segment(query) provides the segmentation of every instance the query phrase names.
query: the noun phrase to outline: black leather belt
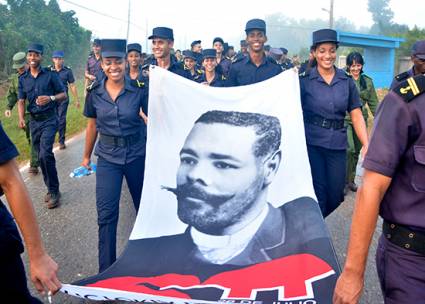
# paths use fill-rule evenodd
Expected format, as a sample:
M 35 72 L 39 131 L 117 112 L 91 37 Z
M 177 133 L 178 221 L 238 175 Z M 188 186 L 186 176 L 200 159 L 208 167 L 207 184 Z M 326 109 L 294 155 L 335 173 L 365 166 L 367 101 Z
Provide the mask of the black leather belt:
M 328 119 L 318 115 L 312 115 L 304 114 L 304 121 L 307 123 L 321 127 L 327 129 L 335 129 L 335 130 L 344 128 L 344 120 L 342 119 L 340 120 Z
M 32 120 L 39 121 L 44 121 L 56 115 L 56 113 L 55 109 L 51 109 L 45 112 L 39 113 L 30 113 L 30 116 Z
M 118 147 L 125 147 L 138 143 L 141 139 L 141 135 L 140 133 L 136 133 L 131 135 L 123 137 L 112 136 L 103 134 L 99 134 L 99 140 L 102 144 L 111 145 Z
M 383 226 L 383 233 L 386 238 L 392 243 L 396 245 L 405 249 L 413 251 L 417 253 L 425 256 L 425 233 L 413 230 L 405 226 L 392 223 L 384 221 Z

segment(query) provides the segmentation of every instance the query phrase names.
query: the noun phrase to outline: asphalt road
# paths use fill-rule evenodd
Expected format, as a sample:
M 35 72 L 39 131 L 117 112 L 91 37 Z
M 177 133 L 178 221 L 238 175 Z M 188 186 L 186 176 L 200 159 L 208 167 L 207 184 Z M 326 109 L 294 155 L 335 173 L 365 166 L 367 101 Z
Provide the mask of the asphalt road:
M 44 242 L 48 252 L 59 265 L 59 278 L 64 283 L 70 283 L 74 281 L 97 273 L 97 228 L 95 202 L 95 175 L 77 179 L 71 179 L 68 174 L 81 163 L 84 141 L 83 135 L 78 135 L 67 143 L 68 149 L 55 152 L 62 196 L 62 203 L 59 208 L 52 210 L 45 208 L 43 200 L 46 191 L 41 174 L 37 176 L 29 176 L 26 169 L 21 170 L 34 203 Z M 330 216 L 326 220 L 340 262 L 342 266 L 345 259 L 345 253 L 348 240 L 354 198 L 354 194 L 350 192 L 347 196 L 345 202 Z M 132 228 L 136 216 L 127 187 L 124 185 L 121 200 L 118 231 L 118 254 L 123 251 Z M 374 237 L 368 262 L 364 293 L 361 303 L 379 304 L 383 302 L 374 263 L 374 253 L 376 248 L 379 227 Z M 53 297 L 53 303 L 87 303 L 82 300 L 61 293 Z M 24 253 L 24 259 L 28 270 L 28 262 L 27 257 Z M 34 295 L 36 294 L 30 281 L 28 282 Z M 47 303 L 47 299 L 42 299 Z

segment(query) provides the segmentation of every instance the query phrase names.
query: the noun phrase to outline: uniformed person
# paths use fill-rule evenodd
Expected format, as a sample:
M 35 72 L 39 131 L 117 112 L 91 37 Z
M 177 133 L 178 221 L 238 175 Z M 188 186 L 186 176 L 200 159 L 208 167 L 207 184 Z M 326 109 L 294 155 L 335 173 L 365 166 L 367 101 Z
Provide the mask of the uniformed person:
M 57 103 L 61 102 L 67 98 L 65 89 L 57 73 L 53 72 L 49 69 L 41 67 L 43 48 L 42 44 L 32 44 L 28 47 L 27 56 L 27 61 L 29 68 L 19 77 L 18 94 L 19 128 L 25 128 L 25 100 L 28 100 L 28 104 L 27 109 L 30 114 L 30 122 L 29 124 L 33 146 L 37 153 L 45 184 L 47 186 L 48 192 L 45 197 L 45 201 L 49 209 L 57 207 L 60 201 L 59 182 L 56 167 L 55 157 L 52 151 L 56 133 L 58 129 L 58 121 L 56 111 Z
M 377 268 L 385 303 L 424 303 L 425 297 L 425 170 L 425 91 L 425 76 L 420 74 L 408 78 L 387 94 L 377 111 L 368 151 L 363 164 L 364 169 L 363 183 L 357 194 L 345 267 L 337 282 L 334 297 L 334 303 L 358 303 L 364 283 L 365 270 L 369 247 L 374 232 L 378 214 L 383 218 L 383 227 L 376 254 Z
M 279 65 L 272 59 L 266 56 L 264 52 L 264 45 L 267 40 L 266 31 L 266 24 L 264 20 L 258 19 L 253 19 L 248 21 L 245 28 L 246 36 L 246 40 L 249 46 L 249 52 L 248 56 L 242 57 L 240 58 L 231 65 L 226 86 L 239 86 L 251 84 L 266 80 L 278 74 L 282 71 Z
M 99 271 L 102 272 L 116 260 L 116 237 L 119 207 L 123 178 L 125 176 L 136 211 L 139 207 L 144 175 L 144 171 L 146 136 L 146 126 L 143 120 L 142 112 L 147 113 L 146 87 L 140 81 L 132 80 L 125 76 L 126 70 L 126 40 L 116 39 L 103 39 L 101 42 L 102 68 L 105 74 L 105 78 L 95 82 L 89 90 L 86 100 L 84 114 L 88 119 L 86 131 L 86 138 L 82 166 L 89 167 L 92 152 L 98 136 L 99 140 L 94 151 L 97 158 L 96 184 L 96 206 L 98 215 L 99 237 Z
M 217 60 L 217 55 L 215 49 L 206 49 L 202 51 L 203 59 L 202 63 L 205 71 L 197 82 L 210 86 L 215 87 L 225 87 L 225 77 L 221 74 L 216 71 L 218 65 Z
M 283 54 L 281 50 L 278 48 L 271 48 L 269 52 L 269 57 L 273 59 L 280 65 L 281 58 Z
M 130 79 L 135 80 L 137 80 L 136 79 L 145 81 L 145 77 L 143 75 L 142 71 L 143 59 L 141 53 L 142 55 L 142 46 L 138 43 L 127 44 L 127 57 L 126 55 L 127 61 L 127 75 Z
M 390 89 L 394 89 L 396 87 L 402 82 L 410 77 L 421 74 L 425 74 L 425 40 L 421 40 L 416 42 L 412 47 L 411 54 L 411 60 L 413 64 L 412 68 L 407 71 L 400 74 L 395 77 L 391 84 Z
M 18 77 L 24 73 L 27 68 L 26 59 L 26 54 L 23 52 L 17 52 L 13 57 L 13 63 L 12 68 L 16 70 L 16 73 L 11 76 L 10 81 L 10 85 L 6 95 L 7 103 L 5 112 L 5 116 L 9 118 L 11 117 L 11 112 L 16 104 L 18 100 Z M 38 170 L 39 164 L 38 157 L 36 151 L 33 147 L 31 139 L 29 126 L 30 116 L 29 112 L 25 110 L 25 132 L 29 147 L 30 147 L 30 167 L 28 172 L 35 175 L 40 171 Z
M 283 71 L 293 68 L 294 66 L 291 60 L 287 57 L 288 51 L 286 48 L 283 47 L 279 49 L 282 51 L 282 56 L 281 56 L 279 64 L 281 65 Z
M 92 52 L 90 55 L 87 60 L 85 74 L 85 87 L 87 88 L 92 82 L 101 77 L 102 73 L 101 64 L 101 52 L 100 39 L 94 39 L 93 41 L 92 48 Z
M 75 81 L 73 73 L 70 67 L 64 65 L 64 51 L 58 50 L 53 52 L 52 56 L 53 64 L 50 68 L 53 71 L 57 72 L 66 90 L 67 98 L 63 101 L 57 104 L 57 111 L 59 123 L 58 127 L 59 139 L 59 149 L 64 150 L 66 147 L 65 143 L 66 123 L 66 119 L 69 103 L 68 86 L 71 91 L 74 98 L 75 106 L 80 109 L 80 101 L 78 95 L 77 88 L 75 85 Z
M 335 210 L 344 199 L 344 192 L 346 169 L 346 159 L 347 137 L 344 121 L 345 115 L 349 112 L 355 131 L 366 151 L 368 143 L 366 127 L 361 110 L 361 105 L 358 91 L 352 78 L 344 71 L 334 66 L 338 44 L 336 31 L 329 29 L 321 29 L 313 33 L 313 51 L 315 58 L 315 66 L 307 73 L 300 74 L 300 89 L 305 128 L 306 140 L 314 188 L 323 216 L 325 217 Z
M 360 97 L 362 104 L 362 112 L 367 127 L 368 116 L 369 118 L 368 107 L 374 116 L 378 103 L 378 99 L 372 79 L 363 72 L 364 61 L 362 55 L 357 52 L 350 52 L 346 59 L 346 69 L 353 79 L 359 92 Z M 346 189 L 355 192 L 357 191 L 357 186 L 355 183 L 356 169 L 360 151 L 362 147 L 361 143 L 354 131 L 353 125 L 350 116 L 346 115 L 348 145 L 347 156 L 347 166 Z
M 223 39 L 219 37 L 215 37 L 213 41 L 213 47 L 216 51 L 217 55 L 217 63 L 219 67 L 219 73 L 226 77 L 228 76 L 229 69 L 232 62 L 229 58 L 226 57 L 226 53 L 229 47 L 227 46 L 226 51 L 224 47 L 225 44 Z M 203 55 L 203 60 L 205 57 L 203 53 Z
M 144 60 L 142 54 L 142 46 L 138 43 L 127 44 L 127 65 L 126 76 L 130 79 L 136 82 L 140 87 L 144 87 L 143 91 L 145 95 L 145 99 L 148 100 L 149 86 L 149 81 L 148 77 L 144 75 L 142 67 Z M 147 125 L 147 113 L 141 112 L 142 117 Z
M 169 71 L 184 77 L 191 80 L 191 76 L 189 72 L 183 68 L 183 66 L 177 61 L 176 57 L 171 55 L 171 49 L 174 44 L 174 40 L 173 31 L 171 28 L 163 27 L 157 27 L 153 29 L 152 35 L 147 38 L 152 40 L 152 49 L 153 57 L 151 57 L 144 63 L 143 70 L 147 73 L 150 65 L 156 65 Z
M 202 66 L 202 49 L 201 40 L 196 40 L 191 43 L 191 50 L 195 55 L 197 64 L 200 66 Z
M 184 69 L 189 72 L 191 76 L 191 80 L 198 81 L 204 72 L 201 67 L 202 66 L 198 66 L 196 57 L 195 53 L 189 50 L 184 50 L 183 52 L 183 56 L 184 60 L 183 61 Z
M 24 266 L 20 256 L 24 250 L 20 234 L 21 233 L 24 239 L 28 255 L 30 265 L 31 279 L 39 292 L 45 292 L 49 291 L 54 293 L 62 286 L 56 275 L 58 266 L 45 251 L 41 238 L 34 209 L 29 195 L 23 180 L 20 175 L 18 166 L 14 159 L 18 155 L 18 151 L 4 131 L 0 122 L 0 196 L 5 194 L 13 216 L 9 212 L 0 199 L 0 290 L 2 291 L 1 298 L 3 303 L 20 303 L 41 304 L 41 301 L 32 297 L 28 289 Z M 18 230 L 16 224 L 20 227 L 20 232 Z

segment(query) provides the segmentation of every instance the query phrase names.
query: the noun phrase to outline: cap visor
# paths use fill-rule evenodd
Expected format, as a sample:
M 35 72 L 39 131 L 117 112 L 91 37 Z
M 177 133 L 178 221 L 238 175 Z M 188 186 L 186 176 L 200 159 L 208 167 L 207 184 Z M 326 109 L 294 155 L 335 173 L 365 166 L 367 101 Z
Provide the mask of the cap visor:
M 425 54 L 415 54 L 417 55 L 413 55 L 416 57 L 420 59 L 421 59 L 425 60 Z
M 41 54 L 43 53 L 39 51 L 41 50 L 32 49 L 28 49 L 27 52 L 34 52 L 40 54 Z
M 21 68 L 25 66 L 25 63 L 21 63 L 23 64 L 13 64 L 12 67 L 13 69 L 17 69 Z
M 151 40 L 152 39 L 158 38 L 163 39 L 173 40 L 174 39 L 169 37 L 158 35 L 152 35 L 147 38 Z
M 101 53 L 101 56 L 105 58 L 112 57 L 124 58 L 126 54 L 122 52 L 106 51 Z

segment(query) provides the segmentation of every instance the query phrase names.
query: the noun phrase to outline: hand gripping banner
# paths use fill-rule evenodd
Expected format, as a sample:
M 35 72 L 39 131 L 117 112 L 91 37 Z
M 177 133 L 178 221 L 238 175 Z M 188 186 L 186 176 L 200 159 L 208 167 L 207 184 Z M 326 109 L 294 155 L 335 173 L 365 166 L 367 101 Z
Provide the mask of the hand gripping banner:
M 145 178 L 140 208 L 130 239 L 122 255 L 109 269 L 97 275 L 63 287 L 62 292 L 92 300 L 124 300 L 145 303 L 294 303 L 331 303 L 335 283 L 340 271 L 327 229 L 315 198 L 306 148 L 297 74 L 292 69 L 261 83 L 233 88 L 213 88 L 190 81 L 157 67 L 151 67 L 150 78 L 147 149 Z

